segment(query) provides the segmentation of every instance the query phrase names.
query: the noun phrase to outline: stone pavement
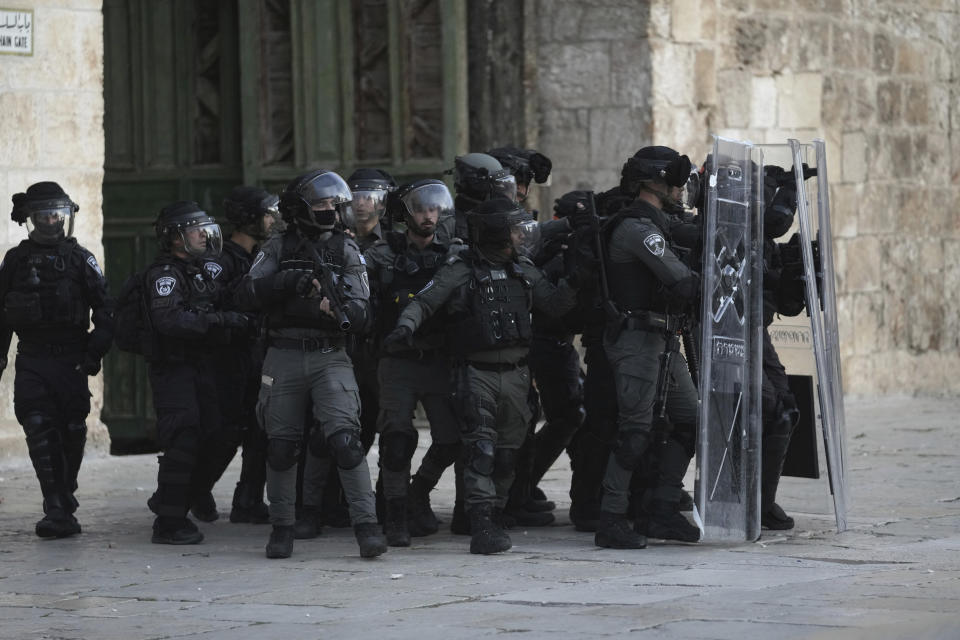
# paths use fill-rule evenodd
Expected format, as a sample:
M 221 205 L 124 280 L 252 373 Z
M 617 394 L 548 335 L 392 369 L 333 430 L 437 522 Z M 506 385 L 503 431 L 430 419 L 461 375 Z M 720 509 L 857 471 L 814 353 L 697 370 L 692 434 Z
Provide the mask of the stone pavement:
M 80 479 L 82 536 L 60 541 L 41 541 L 33 535 L 39 493 L 31 469 L 22 465 L 0 469 L 0 639 L 85 638 L 135 640 L 153 638 L 470 638 L 522 632 L 527 637 L 582 638 L 631 634 L 644 638 L 908 638 L 919 640 L 960 637 L 960 399 L 870 399 L 847 403 L 851 490 L 850 531 L 836 534 L 822 482 L 788 481 L 779 500 L 799 524 L 789 535 L 765 535 L 760 543 L 733 545 L 653 543 L 644 551 L 601 550 L 592 545 L 592 535 L 574 532 L 565 515 L 569 468 L 551 470 L 543 486 L 560 504 L 557 526 L 513 532 L 514 550 L 494 557 L 470 556 L 467 539 L 444 532 L 374 560 L 360 559 L 350 530 L 329 528 L 315 541 L 298 541 L 290 561 L 267 561 L 262 555 L 269 527 L 218 522 L 202 526 L 207 541 L 194 547 L 168 547 L 149 544 L 151 517 L 144 504 L 155 483 L 154 456 L 104 457 L 87 461 Z M 448 522 L 453 498 L 448 478 L 433 501 Z M 227 508 L 238 467 L 234 464 L 214 495 Z

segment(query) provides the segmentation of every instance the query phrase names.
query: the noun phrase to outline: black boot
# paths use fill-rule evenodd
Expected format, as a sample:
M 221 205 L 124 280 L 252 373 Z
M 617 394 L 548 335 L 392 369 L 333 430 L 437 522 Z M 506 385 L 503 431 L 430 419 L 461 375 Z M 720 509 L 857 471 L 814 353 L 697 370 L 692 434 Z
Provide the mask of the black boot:
M 234 494 L 229 519 L 230 523 L 241 523 L 264 524 L 269 523 L 269 510 L 263 499 L 263 486 L 256 487 L 249 483 L 238 482 Z
M 464 506 L 465 487 L 464 487 L 462 463 L 458 461 L 455 466 L 455 500 L 450 528 L 452 533 L 459 535 L 471 535 L 471 524 L 470 520 L 467 516 Z
M 542 511 L 551 511 L 555 510 L 556 506 L 555 502 L 547 499 L 543 491 L 537 486 L 532 486 L 530 492 L 530 498 L 524 506 L 526 510 L 539 512 Z
M 379 556 L 387 551 L 387 544 L 379 530 L 380 526 L 376 523 L 361 523 L 354 525 L 354 533 L 359 546 L 361 557 L 368 558 Z
M 193 522 L 185 517 L 159 516 L 154 520 L 151 542 L 155 544 L 184 545 L 198 544 L 203 541 L 204 537 Z
M 693 498 L 689 492 L 683 491 L 680 498 L 679 507 L 678 505 L 679 511 L 685 512 L 689 512 L 693 510 L 694 502 Z
M 274 525 L 267 544 L 265 550 L 266 557 L 271 559 L 288 558 L 292 555 L 295 535 L 294 534 L 294 526 L 288 525 Z
M 191 513 L 199 520 L 205 522 L 213 522 L 219 519 L 220 515 L 217 509 L 217 506 L 211 492 L 206 491 L 195 495 L 192 502 Z
M 62 538 L 81 533 L 81 526 L 73 515 L 73 503 L 62 504 L 61 499 L 52 495 L 50 499 L 45 499 L 43 505 L 45 516 L 35 525 L 35 532 L 38 537 L 45 538 Z
M 407 524 L 410 537 L 421 537 L 435 534 L 439 529 L 439 522 L 431 507 L 429 494 L 432 487 L 428 486 L 427 482 L 416 474 L 410 483 L 407 500 Z
M 761 524 L 762 528 L 770 530 L 789 530 L 794 528 L 795 524 L 793 518 L 787 516 L 781 507 L 778 504 L 774 503 L 761 513 Z
M 629 522 L 624 514 L 618 514 L 610 512 L 602 511 L 595 536 L 595 545 L 603 548 L 624 549 L 645 549 L 647 542 L 645 537 L 631 529 Z
M 469 510 L 470 525 L 472 533 L 470 548 L 470 553 L 487 555 L 509 550 L 513 546 L 509 536 L 501 527 L 494 523 L 491 517 L 492 511 L 490 504 L 473 505 Z
M 396 547 L 409 547 L 411 543 L 411 536 L 408 530 L 406 517 L 407 513 L 407 507 L 405 498 L 393 498 L 386 500 L 385 513 L 384 531 L 388 545 Z
M 679 511 L 679 503 L 655 499 L 651 503 L 649 514 L 637 520 L 636 527 L 638 532 L 646 535 L 647 537 L 666 540 L 675 540 L 685 542 L 697 542 L 700 538 L 700 530 L 688 521 Z
M 312 539 L 318 537 L 321 533 L 321 526 L 320 521 L 321 515 L 319 507 L 313 506 L 303 506 L 301 510 L 300 516 L 292 527 L 294 539 Z

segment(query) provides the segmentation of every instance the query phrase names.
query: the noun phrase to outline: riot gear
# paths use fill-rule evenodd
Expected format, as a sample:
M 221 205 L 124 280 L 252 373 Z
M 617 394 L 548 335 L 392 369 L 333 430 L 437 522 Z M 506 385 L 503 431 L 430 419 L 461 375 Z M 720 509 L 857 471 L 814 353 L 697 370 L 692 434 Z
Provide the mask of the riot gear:
M 26 224 L 30 238 L 40 244 L 55 244 L 61 240 L 72 235 L 75 214 L 80 208 L 69 197 L 56 182 L 42 182 L 31 185 L 24 193 L 17 193 L 12 198 L 14 206 L 10 218 L 19 224 Z
M 454 205 L 452 196 L 444 183 L 438 180 L 427 179 L 408 184 L 401 187 L 397 194 L 404 221 L 411 232 L 421 237 L 428 237 L 434 234 L 440 219 L 454 215 Z M 433 220 L 432 216 L 423 221 L 418 222 L 415 217 L 415 216 L 436 210 L 438 219 Z
M 484 251 L 496 251 L 513 246 L 514 240 L 513 232 L 532 221 L 530 215 L 516 203 L 505 198 L 495 198 L 482 203 L 473 211 L 467 214 L 467 223 L 470 242 Z
M 352 220 L 352 194 L 346 182 L 336 173 L 326 170 L 316 170 L 300 176 L 291 181 L 280 196 L 279 209 L 283 220 L 289 224 L 295 224 L 302 234 L 312 237 L 333 229 L 339 216 L 341 221 Z
M 531 149 L 521 149 L 513 147 L 499 147 L 489 151 L 488 154 L 500 162 L 502 166 L 513 174 L 516 180 L 519 201 L 525 200 L 528 194 L 529 185 L 534 181 L 539 184 L 545 183 L 549 178 L 552 167 L 552 161 L 544 155 Z
M 357 224 L 373 223 L 382 217 L 386 209 L 388 195 L 397 189 L 396 181 L 386 172 L 378 169 L 361 168 L 354 171 L 347 179 L 347 183 L 353 195 L 352 206 L 352 219 L 342 219 L 343 225 L 354 230 Z
M 155 231 L 162 250 L 168 252 L 179 246 L 190 256 L 196 258 L 220 256 L 222 248 L 222 237 L 220 228 L 213 218 L 200 208 L 196 202 L 186 201 L 179 201 L 166 206 L 161 210 L 155 223 Z
M 515 201 L 517 196 L 517 180 L 508 169 L 504 168 L 498 160 L 488 154 L 480 153 L 470 153 L 455 159 L 454 176 L 455 187 L 458 196 L 464 196 L 475 201 L 481 202 L 488 199 L 499 196 Z
M 661 146 L 643 147 L 623 165 L 621 176 L 620 190 L 626 194 L 635 196 L 642 190 L 652 193 L 661 200 L 663 210 L 668 213 L 678 214 L 683 212 L 683 204 L 681 200 L 670 193 L 671 189 L 683 187 L 689 179 L 691 172 L 691 164 L 689 158 L 668 147 Z
M 266 239 L 268 231 L 264 218 L 268 215 L 275 220 L 279 220 L 279 197 L 259 188 L 247 186 L 234 187 L 223 202 L 225 216 L 227 220 L 235 226 L 236 230 L 246 234 L 260 241 Z

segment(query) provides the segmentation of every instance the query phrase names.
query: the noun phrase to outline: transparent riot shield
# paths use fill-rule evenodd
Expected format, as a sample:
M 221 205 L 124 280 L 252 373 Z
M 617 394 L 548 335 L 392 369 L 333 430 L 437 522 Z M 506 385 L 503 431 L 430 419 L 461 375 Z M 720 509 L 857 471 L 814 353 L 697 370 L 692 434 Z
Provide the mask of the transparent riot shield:
M 698 430 L 695 515 L 705 541 L 754 541 L 760 536 L 760 465 L 762 341 L 762 152 L 750 143 L 715 137 L 712 155 L 708 159 L 708 178 L 704 225 L 703 286 L 701 329 L 700 409 Z
M 805 291 L 807 311 L 809 315 L 818 385 L 818 396 L 824 445 L 838 532 L 846 530 L 847 499 L 845 425 L 835 286 L 835 277 L 829 203 L 829 188 L 824 140 L 814 140 L 812 150 L 817 171 L 815 187 L 816 199 L 809 198 L 811 188 L 805 183 L 802 167 L 811 151 L 809 145 L 803 145 L 791 138 L 788 142 L 791 151 L 798 196 L 797 219 L 799 226 L 805 279 L 808 284 Z M 812 248 L 815 240 L 819 250 L 819 265 Z M 811 211 L 811 199 L 816 205 L 815 211 Z

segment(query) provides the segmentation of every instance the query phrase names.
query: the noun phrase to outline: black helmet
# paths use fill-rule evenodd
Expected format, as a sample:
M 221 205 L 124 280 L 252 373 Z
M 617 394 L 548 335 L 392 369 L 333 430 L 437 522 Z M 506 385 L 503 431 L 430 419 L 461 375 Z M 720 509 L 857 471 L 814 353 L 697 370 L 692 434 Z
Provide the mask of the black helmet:
M 504 168 L 496 158 L 484 153 L 470 153 L 455 158 L 454 175 L 454 185 L 458 196 L 463 196 L 479 202 L 495 197 L 503 197 L 516 201 L 516 179 L 509 170 Z
M 222 237 L 220 228 L 214 218 L 201 209 L 195 201 L 179 201 L 168 205 L 161 210 L 155 223 L 155 231 L 162 250 L 169 251 L 177 245 L 177 240 L 188 255 L 195 257 L 214 257 L 220 254 L 222 247 Z
M 289 224 L 294 224 L 302 232 L 308 235 L 316 235 L 333 229 L 339 213 L 341 220 L 352 219 L 352 194 L 346 183 L 337 173 L 327 170 L 315 170 L 294 179 L 280 195 L 279 208 L 283 220 Z
M 397 189 L 396 183 L 390 174 L 383 170 L 372 168 L 359 168 L 348 177 L 347 183 L 353 195 L 352 209 L 354 221 L 343 221 L 345 225 L 354 228 L 356 222 L 367 223 L 372 218 L 379 219 L 386 210 L 388 195 Z
M 40 182 L 32 185 L 23 193 L 17 193 L 12 198 L 14 206 L 11 212 L 11 219 L 20 224 L 26 224 L 30 239 L 42 244 L 54 244 L 72 235 L 75 215 L 79 208 L 56 182 Z
M 690 177 L 692 165 L 688 157 L 668 147 L 662 146 L 650 146 L 641 149 L 625 163 L 622 169 L 620 186 L 621 192 L 634 197 L 642 190 L 650 191 L 662 199 L 664 210 L 673 213 L 682 212 L 682 203 L 669 197 L 667 187 L 683 187 Z
M 393 199 L 408 229 L 418 236 L 428 237 L 434 234 L 440 219 L 454 215 L 454 204 L 453 199 L 445 183 L 439 180 L 431 179 L 425 179 L 403 185 L 397 192 Z M 436 209 L 438 216 L 432 227 L 419 225 L 414 218 L 412 214 Z
M 486 152 L 500 162 L 502 166 L 514 175 L 518 186 L 526 188 L 534 181 L 539 184 L 543 184 L 548 180 L 552 167 L 552 163 L 548 157 L 532 149 L 521 149 L 514 147 L 499 147 Z M 526 197 L 526 191 L 521 189 L 522 195 L 521 200 Z
M 520 226 L 533 221 L 532 216 L 517 203 L 506 198 L 497 197 L 483 202 L 467 214 L 467 222 L 469 239 L 472 245 L 478 246 L 482 249 L 497 250 L 511 246 L 512 242 L 511 232 Z
M 264 224 L 264 216 L 273 216 L 276 220 L 279 215 L 278 207 L 279 197 L 260 188 L 249 186 L 238 186 L 231 190 L 223 202 L 225 217 L 239 231 L 260 240 L 266 239 L 267 231 Z

